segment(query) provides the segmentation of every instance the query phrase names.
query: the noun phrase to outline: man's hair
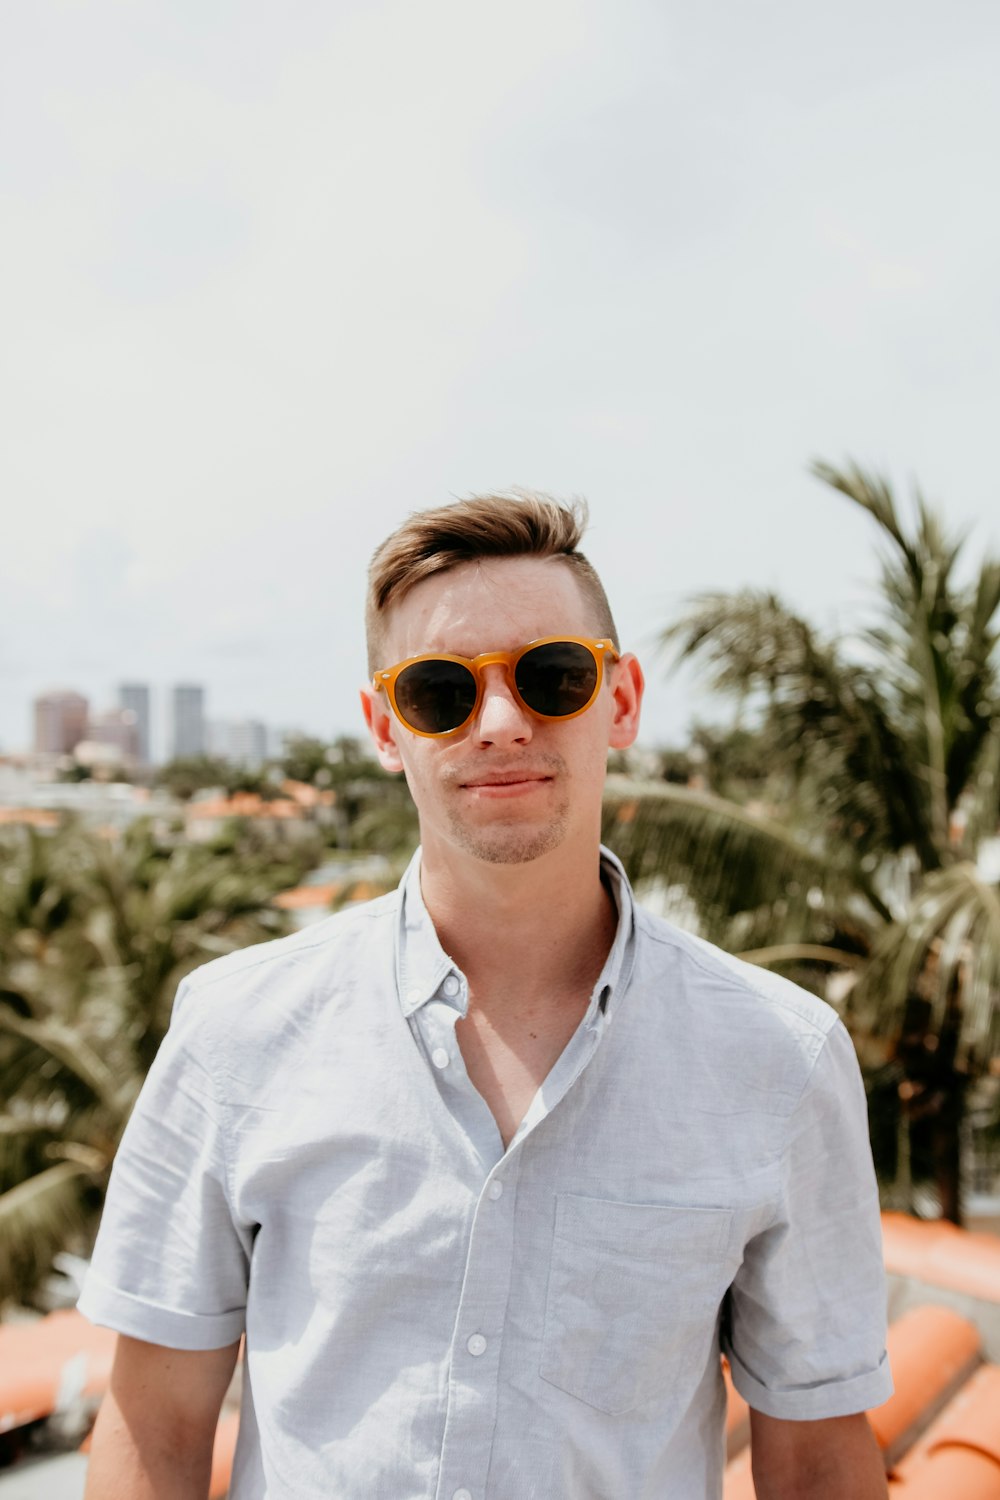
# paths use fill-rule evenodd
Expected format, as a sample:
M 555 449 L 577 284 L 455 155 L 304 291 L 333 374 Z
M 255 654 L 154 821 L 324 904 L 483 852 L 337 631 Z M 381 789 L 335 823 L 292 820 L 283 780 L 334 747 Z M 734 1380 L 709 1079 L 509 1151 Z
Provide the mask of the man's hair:
M 381 660 L 385 622 L 390 608 L 423 580 L 467 562 L 487 558 L 531 556 L 563 558 L 575 574 L 584 599 L 593 607 L 597 632 L 619 646 L 616 629 L 604 588 L 595 569 L 577 547 L 588 520 L 588 509 L 583 499 L 564 503 L 543 494 L 517 491 L 511 493 L 473 496 L 448 505 L 415 512 L 375 550 L 369 569 L 366 615 L 369 673 L 389 665 Z

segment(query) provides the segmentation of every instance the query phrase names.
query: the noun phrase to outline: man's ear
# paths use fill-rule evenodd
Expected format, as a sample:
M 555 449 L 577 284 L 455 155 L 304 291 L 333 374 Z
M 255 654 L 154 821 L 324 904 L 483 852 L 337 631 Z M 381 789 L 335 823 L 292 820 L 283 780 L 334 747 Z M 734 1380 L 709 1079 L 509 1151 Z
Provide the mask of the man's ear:
M 613 714 L 609 731 L 609 749 L 625 749 L 633 744 L 638 734 L 641 704 L 644 690 L 644 677 L 637 657 L 627 652 L 612 668 L 611 686 L 613 706 Z
M 403 763 L 395 738 L 397 722 L 384 695 L 367 685 L 361 691 L 362 711 L 374 745 L 379 763 L 384 770 L 397 773 L 403 771 Z

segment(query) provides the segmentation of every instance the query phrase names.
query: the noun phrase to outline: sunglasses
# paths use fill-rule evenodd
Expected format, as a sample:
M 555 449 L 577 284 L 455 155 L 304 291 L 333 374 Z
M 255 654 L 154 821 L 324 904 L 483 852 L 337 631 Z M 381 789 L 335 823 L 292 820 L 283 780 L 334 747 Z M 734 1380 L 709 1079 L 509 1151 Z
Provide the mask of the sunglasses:
M 475 717 L 483 698 L 485 666 L 503 664 L 516 699 L 527 711 L 541 719 L 569 720 L 586 711 L 595 700 L 602 685 L 606 655 L 618 662 L 619 654 L 609 640 L 568 637 L 550 637 L 531 642 L 513 652 L 486 652 L 471 659 L 449 654 L 422 654 L 375 673 L 372 683 L 376 691 L 384 687 L 397 718 L 415 734 L 427 737 L 444 737 L 458 733 Z

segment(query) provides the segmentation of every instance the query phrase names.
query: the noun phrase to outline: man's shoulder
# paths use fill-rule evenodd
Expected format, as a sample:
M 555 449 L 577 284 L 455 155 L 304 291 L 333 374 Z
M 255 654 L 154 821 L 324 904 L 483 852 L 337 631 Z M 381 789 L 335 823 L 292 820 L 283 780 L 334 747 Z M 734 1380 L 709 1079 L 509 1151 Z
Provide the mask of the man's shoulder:
M 390 936 L 398 908 L 398 890 L 372 900 L 354 905 L 286 936 L 243 948 L 209 961 L 187 975 L 178 992 L 178 1006 L 186 1009 L 191 1002 L 211 1001 L 213 1008 L 231 999 L 238 1002 L 265 991 L 274 983 L 286 994 L 299 981 L 310 985 L 318 971 L 333 972 L 341 959 L 350 956 L 352 962 L 364 961 L 366 955 L 381 955 L 386 942 L 392 951 Z
M 639 907 L 636 913 L 644 991 L 656 1004 L 662 1002 L 665 1022 L 675 1034 L 678 1009 L 683 1012 L 683 1027 L 702 1049 L 746 1057 L 767 1072 L 790 1083 L 796 1077 L 802 1082 L 840 1022 L 836 1011 L 821 998 L 775 972 L 739 958 Z
M 282 1107 L 312 1067 L 325 1067 L 347 1038 L 366 1036 L 395 996 L 395 922 L 398 899 L 396 892 L 328 917 L 292 935 L 227 954 L 191 972 L 180 985 L 161 1054 L 163 1067 L 198 1065 L 210 1079 L 212 1093 L 223 1102 Z

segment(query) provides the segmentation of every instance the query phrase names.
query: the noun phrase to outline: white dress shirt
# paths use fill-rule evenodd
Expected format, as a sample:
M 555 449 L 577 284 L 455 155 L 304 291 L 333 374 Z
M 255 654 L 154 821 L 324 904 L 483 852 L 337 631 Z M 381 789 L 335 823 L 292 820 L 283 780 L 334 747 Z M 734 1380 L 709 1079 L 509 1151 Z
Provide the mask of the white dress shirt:
M 721 1495 L 724 1401 L 719 1352 L 727 1351 L 737 1388 L 758 1411 L 795 1420 L 844 1415 L 881 1403 L 889 1394 L 880 1228 L 862 1088 L 851 1043 L 831 1008 L 778 976 L 738 961 L 636 908 L 618 861 L 602 850 L 603 870 L 620 911 L 616 938 L 581 1024 L 544 1082 L 506 1152 L 489 1108 L 468 1079 L 454 1030 L 469 1001 L 466 980 L 441 947 L 420 895 L 418 855 L 397 892 L 283 939 L 207 964 L 181 985 L 172 1023 L 120 1146 L 81 1311 L 135 1338 L 192 1351 L 223 1346 L 247 1333 L 242 1415 L 231 1500 L 710 1500 Z

